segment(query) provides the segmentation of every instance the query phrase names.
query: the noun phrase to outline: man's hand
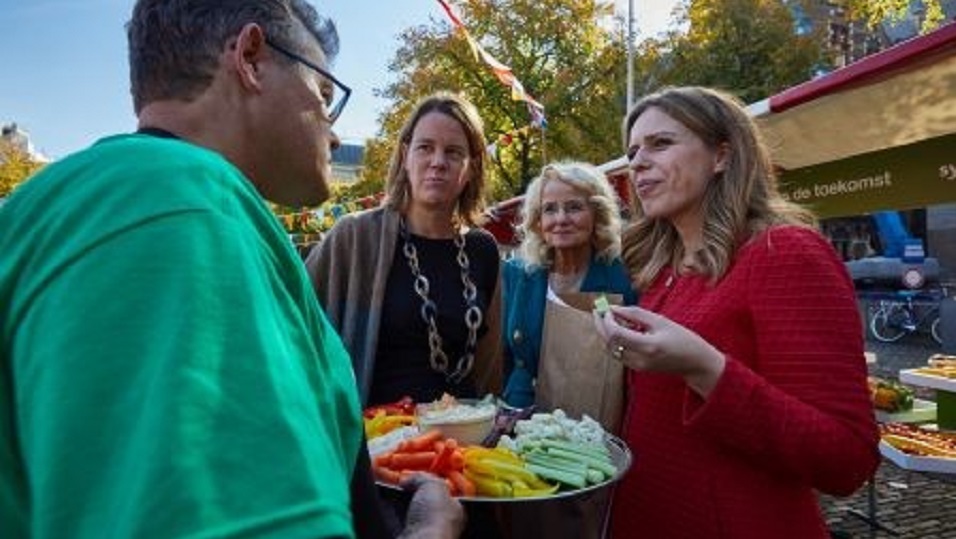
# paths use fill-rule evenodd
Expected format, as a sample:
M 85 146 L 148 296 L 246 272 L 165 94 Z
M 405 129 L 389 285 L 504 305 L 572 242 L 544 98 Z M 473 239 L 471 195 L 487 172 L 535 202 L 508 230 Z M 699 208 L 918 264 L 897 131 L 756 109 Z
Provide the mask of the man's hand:
M 405 526 L 400 536 L 401 539 L 455 539 L 461 534 L 465 524 L 465 515 L 462 505 L 449 495 L 447 484 L 442 480 L 432 475 L 424 473 L 416 473 L 400 483 L 402 488 L 414 492 L 405 520 Z

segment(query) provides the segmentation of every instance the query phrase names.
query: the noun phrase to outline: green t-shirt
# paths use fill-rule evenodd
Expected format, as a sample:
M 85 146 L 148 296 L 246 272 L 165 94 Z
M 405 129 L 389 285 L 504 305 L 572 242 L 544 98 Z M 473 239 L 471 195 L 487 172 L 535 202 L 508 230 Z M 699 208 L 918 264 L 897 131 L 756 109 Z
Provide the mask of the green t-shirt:
M 319 307 L 294 247 L 250 182 L 220 155 L 181 141 L 141 135 L 124 135 L 102 140 L 90 148 L 49 166 L 14 193 L 0 211 L 0 537 L 11 538 L 352 537 L 348 484 L 360 443 L 360 408 L 348 354 Z

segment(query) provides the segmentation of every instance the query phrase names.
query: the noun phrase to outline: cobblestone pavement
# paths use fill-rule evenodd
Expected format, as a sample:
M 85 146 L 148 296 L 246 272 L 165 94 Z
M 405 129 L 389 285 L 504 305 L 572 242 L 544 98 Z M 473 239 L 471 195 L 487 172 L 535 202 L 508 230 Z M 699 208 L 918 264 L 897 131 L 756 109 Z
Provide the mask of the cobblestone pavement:
M 878 522 L 896 531 L 898 535 L 875 529 L 849 511 L 853 509 L 861 515 L 868 515 L 868 487 L 863 488 L 851 497 L 839 498 L 821 495 L 820 503 L 827 521 L 835 536 L 858 538 L 882 538 L 899 537 L 905 539 L 956 539 L 956 475 L 928 474 L 904 470 L 884 459 L 875 477 L 876 513 Z M 868 338 L 866 349 L 877 354 L 878 363 L 870 369 L 873 374 L 892 379 L 897 377 L 899 370 L 924 365 L 929 355 L 939 351 L 940 347 L 930 339 L 919 336 L 908 336 L 898 343 L 886 344 Z M 914 388 L 922 398 L 933 398 L 932 391 L 927 392 L 919 388 Z

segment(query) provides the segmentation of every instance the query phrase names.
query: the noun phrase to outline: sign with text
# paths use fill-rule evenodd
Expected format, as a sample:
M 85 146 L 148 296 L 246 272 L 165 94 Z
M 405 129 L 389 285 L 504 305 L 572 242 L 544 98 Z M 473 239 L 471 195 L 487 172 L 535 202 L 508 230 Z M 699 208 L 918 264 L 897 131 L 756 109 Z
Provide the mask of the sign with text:
M 840 160 L 783 172 L 779 177 L 780 189 L 785 198 L 810 208 L 821 218 L 855 215 L 884 210 L 902 210 L 952 202 L 956 202 L 956 133 L 907 145 L 881 150 Z

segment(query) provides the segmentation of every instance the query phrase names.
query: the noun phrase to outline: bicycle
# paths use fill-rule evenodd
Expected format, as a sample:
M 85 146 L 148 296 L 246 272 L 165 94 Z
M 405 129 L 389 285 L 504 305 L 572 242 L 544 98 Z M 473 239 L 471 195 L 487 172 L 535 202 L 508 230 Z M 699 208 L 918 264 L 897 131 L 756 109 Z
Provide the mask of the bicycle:
M 880 300 L 878 308 L 873 312 L 869 325 L 872 335 L 879 341 L 888 343 L 897 342 L 905 336 L 920 332 L 922 328 L 929 327 L 929 332 L 934 340 L 941 345 L 939 305 L 935 303 L 919 305 L 913 299 L 920 293 L 913 291 L 900 291 L 896 293 L 905 300 Z

